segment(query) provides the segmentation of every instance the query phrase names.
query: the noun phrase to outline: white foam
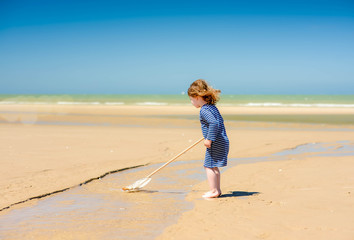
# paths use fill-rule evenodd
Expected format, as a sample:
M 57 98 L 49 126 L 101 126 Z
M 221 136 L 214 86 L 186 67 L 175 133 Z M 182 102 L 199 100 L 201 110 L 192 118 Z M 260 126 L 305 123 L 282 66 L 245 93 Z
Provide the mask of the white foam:
M 354 108 L 354 104 L 334 104 L 318 103 L 310 104 L 294 103 L 290 104 L 278 103 L 266 102 L 264 103 L 255 103 L 239 104 L 239 106 L 254 107 L 309 107 L 328 108 Z
M 0 104 L 4 105 L 19 104 L 31 104 L 42 105 L 49 104 L 51 103 L 45 102 L 33 102 L 27 101 L 29 102 L 23 101 L 0 101 Z
M 56 103 L 59 105 L 98 105 L 101 103 L 99 102 L 72 102 L 60 101 Z
M 258 103 L 254 102 L 250 102 L 245 104 L 229 103 L 220 103 L 220 106 L 233 106 L 256 107 L 289 107 L 310 108 L 312 107 L 317 108 L 354 108 L 354 104 L 346 104 L 324 103 L 290 103 L 268 102 L 262 102 Z M 6 100 L 0 101 L 0 105 L 17 105 L 15 104 L 22 105 L 30 104 L 41 105 L 51 104 L 64 105 L 113 105 L 111 106 L 118 105 L 125 105 L 125 102 L 101 102 L 93 101 L 95 102 L 63 101 L 54 102 L 38 101 L 35 102 L 31 101 L 18 101 L 10 99 L 4 99 Z M 189 103 L 176 103 L 156 102 L 152 102 L 149 101 L 145 102 L 138 102 L 134 105 L 145 106 L 165 106 L 170 105 L 172 106 L 189 105 Z
M 18 104 L 18 102 L 12 101 L 0 101 L 0 104 L 6 105 L 7 104 Z
M 168 103 L 162 102 L 138 102 L 140 103 L 136 103 L 136 105 L 145 106 L 164 106 L 168 105 Z
M 123 105 L 126 103 L 122 102 L 105 102 L 105 105 Z

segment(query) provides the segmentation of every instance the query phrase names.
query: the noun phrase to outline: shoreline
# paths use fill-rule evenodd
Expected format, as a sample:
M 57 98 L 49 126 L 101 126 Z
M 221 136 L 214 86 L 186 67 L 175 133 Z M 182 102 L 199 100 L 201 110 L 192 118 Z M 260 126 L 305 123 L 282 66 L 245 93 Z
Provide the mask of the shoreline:
M 0 105 L 16 104 L 19 105 L 27 104 L 40 105 L 46 105 L 50 104 L 57 105 L 72 105 L 81 106 L 85 105 L 108 106 L 165 106 L 189 106 L 189 100 L 187 94 L 183 93 L 181 94 L 94 94 L 51 94 L 47 95 L 43 94 L 36 94 L 32 95 L 28 94 L 0 94 Z M 226 106 L 245 107 L 283 107 L 287 108 L 298 107 L 305 108 L 309 107 L 330 108 L 354 108 L 354 95 L 350 94 L 338 95 L 299 95 L 295 94 L 287 95 L 266 95 L 222 94 L 218 106 L 222 107 Z
M 152 105 L 148 106 L 134 105 L 117 105 L 113 106 L 107 105 L 68 105 L 46 104 L 0 104 L 0 111 L 21 111 L 26 112 L 26 109 L 35 110 L 38 112 L 59 112 L 68 113 L 66 112 L 90 113 L 94 112 L 103 113 L 107 111 L 116 110 L 128 111 L 128 113 L 135 115 L 143 115 L 150 112 L 153 114 L 161 113 L 161 109 L 164 114 L 172 115 L 181 113 L 188 114 L 193 114 L 198 111 L 189 102 L 185 105 L 168 105 L 156 106 Z M 310 113 L 315 114 L 331 114 L 354 114 L 354 107 L 299 107 L 265 106 L 228 106 L 216 104 L 217 107 L 222 110 L 224 114 L 236 113 L 245 114 L 306 114 Z
M 96 106 L 86 105 L 74 106 L 42 105 L 0 105 L 0 124 L 13 123 L 13 124 L 34 125 L 38 124 L 49 125 L 72 125 L 76 126 L 85 125 L 91 126 L 100 125 L 115 126 L 119 125 L 124 126 L 152 126 L 162 124 L 168 124 L 172 126 L 198 126 L 194 123 L 198 122 L 199 110 L 189 106 Z M 321 124 L 341 126 L 345 128 L 350 128 L 354 129 L 354 108 L 293 108 L 271 107 L 218 107 L 226 122 L 248 123 L 269 124 Z

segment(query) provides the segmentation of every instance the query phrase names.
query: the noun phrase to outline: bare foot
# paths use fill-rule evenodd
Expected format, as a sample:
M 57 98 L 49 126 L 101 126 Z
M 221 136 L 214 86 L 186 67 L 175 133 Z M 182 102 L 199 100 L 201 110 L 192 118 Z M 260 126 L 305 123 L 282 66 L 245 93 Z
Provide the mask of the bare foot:
M 219 198 L 217 197 L 221 196 L 221 192 L 215 191 L 216 192 L 212 191 L 210 191 L 206 193 L 201 197 L 206 198 Z
M 202 196 L 203 197 L 211 195 L 213 192 L 214 191 L 207 191 L 209 192 L 205 192 Z

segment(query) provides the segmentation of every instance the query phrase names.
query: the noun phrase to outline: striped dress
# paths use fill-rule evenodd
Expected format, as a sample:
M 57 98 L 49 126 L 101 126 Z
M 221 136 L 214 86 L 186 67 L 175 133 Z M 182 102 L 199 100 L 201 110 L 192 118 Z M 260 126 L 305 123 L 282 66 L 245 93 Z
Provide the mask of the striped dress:
M 215 105 L 206 104 L 201 107 L 200 112 L 200 119 L 203 136 L 204 138 L 212 141 L 211 147 L 206 149 L 205 159 L 204 164 L 205 167 L 210 168 L 219 167 L 223 167 L 227 165 L 227 158 L 229 150 L 229 140 L 226 133 L 223 119 Z

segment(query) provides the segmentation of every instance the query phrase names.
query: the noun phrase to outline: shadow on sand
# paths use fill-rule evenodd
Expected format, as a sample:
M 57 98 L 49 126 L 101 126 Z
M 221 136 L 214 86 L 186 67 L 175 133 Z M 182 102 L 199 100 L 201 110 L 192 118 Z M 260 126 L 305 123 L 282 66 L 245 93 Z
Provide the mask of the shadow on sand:
M 249 196 L 256 195 L 260 194 L 260 192 L 254 192 L 238 191 L 231 191 L 225 194 L 222 194 L 219 198 L 236 197 L 245 197 Z

